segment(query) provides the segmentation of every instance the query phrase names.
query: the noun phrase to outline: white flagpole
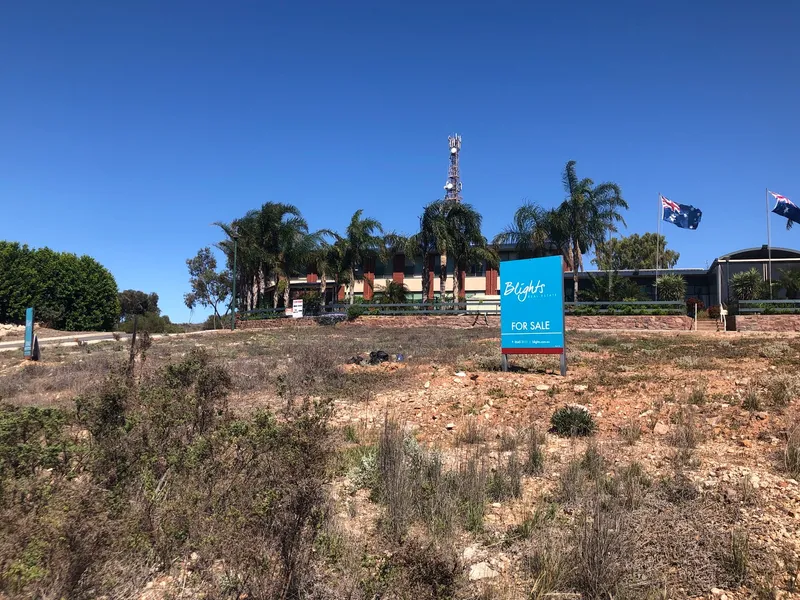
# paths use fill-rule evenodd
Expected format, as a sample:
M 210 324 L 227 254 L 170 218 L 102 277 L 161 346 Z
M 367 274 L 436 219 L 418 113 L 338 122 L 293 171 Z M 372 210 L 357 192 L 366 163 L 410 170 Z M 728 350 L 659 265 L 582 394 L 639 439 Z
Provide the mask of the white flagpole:
M 771 253 L 771 233 L 770 222 L 769 199 L 769 190 L 765 189 L 765 204 L 767 225 L 768 247 L 768 277 L 770 300 L 772 299 L 772 276 Z
M 656 261 L 656 269 L 654 289 L 654 300 L 658 302 L 658 277 L 660 262 L 660 235 L 663 212 L 661 200 L 661 195 L 659 192 L 658 197 L 658 209 L 657 232 Z

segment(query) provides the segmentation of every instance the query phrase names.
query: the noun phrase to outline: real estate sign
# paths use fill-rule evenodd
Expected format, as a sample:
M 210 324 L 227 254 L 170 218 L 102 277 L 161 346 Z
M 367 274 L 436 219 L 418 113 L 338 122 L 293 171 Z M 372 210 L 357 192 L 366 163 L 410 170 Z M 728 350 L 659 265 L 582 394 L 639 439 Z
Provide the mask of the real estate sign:
M 292 318 L 299 318 L 303 317 L 303 299 L 294 299 L 292 306 Z
M 564 354 L 564 301 L 563 264 L 561 255 L 550 257 L 502 262 L 501 270 L 501 349 L 504 356 L 508 354 Z M 566 370 L 562 359 L 562 371 Z

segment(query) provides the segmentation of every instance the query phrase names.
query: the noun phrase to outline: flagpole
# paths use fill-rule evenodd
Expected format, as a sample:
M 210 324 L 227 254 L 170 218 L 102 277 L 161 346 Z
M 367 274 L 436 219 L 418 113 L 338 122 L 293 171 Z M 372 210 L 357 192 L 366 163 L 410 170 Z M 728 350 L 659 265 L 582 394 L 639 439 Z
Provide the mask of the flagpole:
M 765 209 L 767 223 L 768 249 L 768 277 L 770 300 L 772 299 L 772 276 L 771 253 L 771 236 L 769 202 L 769 191 L 767 187 L 765 190 Z
M 656 268 L 654 290 L 654 300 L 658 302 L 658 275 L 660 263 L 660 234 L 663 212 L 660 192 L 658 195 L 658 214 L 657 227 L 656 250 Z

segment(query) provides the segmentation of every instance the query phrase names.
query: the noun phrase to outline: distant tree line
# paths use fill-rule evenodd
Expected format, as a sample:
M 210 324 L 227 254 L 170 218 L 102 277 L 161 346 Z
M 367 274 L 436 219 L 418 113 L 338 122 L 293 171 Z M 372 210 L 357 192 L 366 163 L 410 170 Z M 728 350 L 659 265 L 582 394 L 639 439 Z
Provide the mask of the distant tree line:
M 36 320 L 56 329 L 75 331 L 111 330 L 116 326 L 120 313 L 117 284 L 111 273 L 91 257 L 53 251 L 48 248 L 33 249 L 15 242 L 0 241 L 0 322 L 24 323 L 26 308 L 35 307 Z

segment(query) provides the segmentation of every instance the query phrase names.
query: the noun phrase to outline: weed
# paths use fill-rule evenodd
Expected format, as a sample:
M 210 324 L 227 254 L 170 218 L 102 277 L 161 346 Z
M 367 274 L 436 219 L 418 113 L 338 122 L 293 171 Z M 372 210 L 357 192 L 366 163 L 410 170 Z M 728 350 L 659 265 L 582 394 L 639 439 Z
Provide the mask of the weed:
M 689 404 L 700 406 L 704 405 L 706 401 L 706 392 L 707 388 L 705 383 L 702 383 L 693 388 L 689 395 L 687 400 Z
M 524 467 L 524 472 L 528 475 L 535 475 L 542 473 L 544 462 L 544 454 L 542 447 L 545 442 L 544 434 L 540 433 L 534 424 L 528 431 L 528 441 L 526 459 Z
M 467 530 L 475 532 L 482 530 L 486 499 L 486 484 L 487 480 L 485 466 L 475 458 L 471 458 L 466 463 L 461 465 L 459 471 L 460 484 L 459 489 L 464 516 L 464 525 Z
M 457 440 L 459 443 L 470 444 L 477 444 L 485 441 L 485 430 L 476 417 L 470 417 L 466 419 L 464 431 L 458 436 Z
M 581 468 L 581 463 L 578 461 L 572 461 L 562 473 L 559 482 L 559 498 L 564 502 L 575 502 L 579 497 L 583 489 L 585 480 L 585 476 L 584 472 Z
M 620 435 L 628 445 L 633 445 L 640 439 L 642 431 L 640 425 L 634 422 L 627 422 L 620 427 Z
M 689 461 L 693 455 L 693 450 L 696 448 L 699 441 L 699 434 L 695 423 L 693 411 L 687 408 L 683 408 L 676 416 L 676 426 L 671 436 L 672 445 L 676 448 L 676 462 L 685 463 Z
M 350 443 L 357 444 L 359 443 L 359 438 L 358 433 L 356 429 L 352 424 L 347 424 L 344 429 L 343 434 L 345 441 Z
M 774 342 L 769 345 L 759 349 L 759 356 L 763 358 L 772 359 L 783 357 L 792 350 L 786 342 Z
M 621 489 L 621 494 L 625 508 L 632 510 L 638 508 L 644 497 L 645 491 L 651 484 L 649 478 L 647 477 L 641 464 L 637 462 L 634 462 L 621 470 L 619 474 L 619 478 Z
M 587 408 L 579 405 L 568 405 L 555 411 L 551 417 L 551 421 L 552 431 L 561 436 L 570 436 L 570 437 L 591 435 L 596 430 L 596 425 L 592 417 Z
M 752 413 L 761 410 L 761 404 L 757 390 L 754 386 L 749 386 L 746 392 L 742 401 L 742 407 Z
M 684 369 L 688 369 L 709 370 L 713 368 L 713 364 L 710 358 L 706 356 L 697 356 L 685 355 L 677 358 L 674 361 L 677 367 Z
M 501 452 L 512 451 L 516 450 L 518 445 L 518 435 L 516 431 L 510 428 L 508 429 L 503 429 L 500 434 L 499 445 L 499 449 Z
M 750 557 L 749 546 L 749 537 L 747 533 L 741 530 L 734 530 L 731 532 L 730 545 L 730 551 L 724 560 L 727 571 L 737 584 L 741 584 L 747 578 Z
M 389 534 L 396 539 L 402 539 L 412 520 L 412 499 L 411 475 L 407 458 L 405 438 L 401 425 L 395 420 L 387 416 L 379 442 L 377 454 L 378 472 L 380 476 L 380 497 L 386 506 L 386 520 L 385 525 Z
M 598 480 L 602 477 L 606 462 L 598 447 L 595 443 L 589 443 L 581 459 L 580 464 L 581 468 L 588 474 L 591 479 Z
M 488 396 L 495 399 L 501 399 L 506 397 L 506 394 L 503 388 L 499 387 L 492 387 L 487 391 Z
M 577 518 L 574 535 L 574 544 L 575 586 L 585 597 L 593 599 L 602 599 L 615 597 L 625 575 L 632 558 L 632 547 L 625 522 L 620 513 L 604 511 L 598 502 L 594 502 Z
M 784 456 L 786 470 L 794 478 L 800 477 L 800 426 L 796 426 L 788 435 Z
M 529 551 L 523 554 L 522 561 L 523 570 L 531 576 L 531 586 L 528 592 L 528 599 L 533 600 L 541 600 L 550 596 L 550 594 L 564 588 L 568 583 L 572 569 L 569 555 L 565 549 L 563 541 L 556 535 L 548 535 L 531 547 Z
M 740 479 L 738 487 L 742 503 L 746 505 L 754 505 L 758 503 L 758 492 L 750 476 L 746 475 Z
M 516 453 L 512 453 L 509 457 L 505 464 L 500 465 L 490 473 L 487 481 L 487 494 L 489 498 L 494 501 L 501 501 L 510 498 L 517 498 L 521 496 L 522 490 L 521 482 L 523 473 L 522 466 L 517 458 Z

